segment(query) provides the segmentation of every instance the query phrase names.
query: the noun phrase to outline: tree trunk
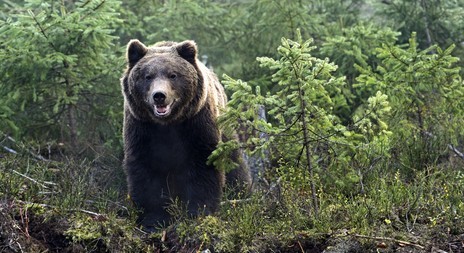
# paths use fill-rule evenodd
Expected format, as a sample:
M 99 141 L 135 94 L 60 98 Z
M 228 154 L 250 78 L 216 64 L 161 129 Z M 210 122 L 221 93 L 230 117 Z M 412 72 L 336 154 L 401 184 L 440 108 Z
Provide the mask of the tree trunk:
M 318 203 L 315 185 L 314 180 L 314 175 L 313 168 L 311 160 L 311 152 L 309 142 L 308 124 L 306 120 L 307 120 L 306 115 L 306 109 L 307 105 L 305 100 L 304 97 L 304 92 L 301 88 L 301 85 L 299 85 L 300 92 L 301 112 L 302 119 L 303 135 L 304 146 L 306 157 L 306 164 L 307 168 L 310 178 L 310 182 L 312 202 L 313 207 L 315 215 L 318 216 Z
M 258 182 L 259 178 L 259 175 L 263 174 L 268 167 L 269 169 L 270 165 L 269 150 L 262 150 L 262 152 L 257 152 L 252 156 L 248 156 L 244 151 L 243 154 L 244 158 L 247 164 L 251 171 L 253 183 Z M 261 105 L 258 112 L 258 118 L 263 121 L 267 122 L 265 110 L 265 106 Z M 264 131 L 258 133 L 260 138 L 263 142 L 267 142 L 269 137 Z
M 68 107 L 68 120 L 69 128 L 70 140 L 71 150 L 76 150 L 77 146 L 78 139 L 77 134 L 77 129 L 76 110 L 76 106 L 72 104 L 69 104 Z
M 425 28 L 424 27 L 428 45 L 430 48 L 433 44 L 432 36 L 431 35 L 429 25 L 430 21 L 429 23 L 428 12 L 427 14 L 428 9 L 427 5 L 426 0 L 421 0 L 421 6 L 424 12 L 424 16 L 423 16 Z M 432 53 L 435 53 L 435 50 L 433 50 Z

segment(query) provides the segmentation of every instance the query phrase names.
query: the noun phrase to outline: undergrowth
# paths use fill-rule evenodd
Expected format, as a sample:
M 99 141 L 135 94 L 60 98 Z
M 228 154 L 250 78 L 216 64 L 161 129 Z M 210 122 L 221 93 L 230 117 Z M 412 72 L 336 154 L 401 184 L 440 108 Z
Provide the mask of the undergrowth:
M 3 153 L 0 159 L 0 213 L 2 217 L 0 227 L 0 251 L 5 252 L 58 252 L 71 249 L 75 252 L 200 252 L 207 249 L 213 252 L 265 252 L 272 248 L 282 252 L 301 252 L 302 248 L 320 253 L 331 242 L 329 238 L 343 238 L 353 236 L 366 236 L 361 239 L 366 246 L 379 238 L 390 238 L 394 241 L 404 241 L 427 247 L 434 241 L 438 243 L 447 238 L 464 234 L 464 173 L 458 169 L 463 165 L 460 161 L 452 163 L 448 162 L 419 171 L 414 178 L 407 178 L 397 170 L 390 173 L 380 170 L 373 172 L 365 180 L 363 193 L 348 194 L 318 183 L 317 190 L 320 206 L 317 216 L 311 207 L 309 184 L 305 185 L 302 173 L 293 170 L 292 177 L 271 178 L 263 175 L 263 179 L 272 182 L 271 186 L 260 183 L 250 198 L 238 200 L 223 200 L 220 211 L 214 216 L 188 218 L 174 206 L 170 208 L 178 216 L 169 227 L 160 228 L 159 233 L 147 234 L 139 229 L 135 223 L 136 212 L 126 199 L 119 166 L 106 170 L 96 161 L 61 161 L 37 159 L 32 148 L 25 152 Z M 291 167 L 281 166 L 280 171 L 292 171 Z M 118 183 L 108 183 L 109 178 Z

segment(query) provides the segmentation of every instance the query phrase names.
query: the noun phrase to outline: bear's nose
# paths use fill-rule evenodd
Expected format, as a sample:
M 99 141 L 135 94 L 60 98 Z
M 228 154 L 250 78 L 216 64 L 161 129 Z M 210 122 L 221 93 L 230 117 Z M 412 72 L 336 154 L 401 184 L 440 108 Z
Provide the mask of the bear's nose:
M 164 103 L 164 102 L 166 98 L 166 97 L 165 93 L 161 92 L 155 92 L 153 95 L 153 99 L 156 104 L 160 104 Z

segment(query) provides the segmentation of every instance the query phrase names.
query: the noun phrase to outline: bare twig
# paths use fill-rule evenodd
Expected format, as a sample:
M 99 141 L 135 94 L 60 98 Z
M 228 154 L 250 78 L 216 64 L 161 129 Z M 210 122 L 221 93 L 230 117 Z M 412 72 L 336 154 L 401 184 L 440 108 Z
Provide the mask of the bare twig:
M 41 186 L 42 187 L 46 189 L 47 189 L 49 188 L 45 185 L 41 183 L 35 179 L 32 178 L 15 170 L 12 170 L 12 172 L 25 178 L 31 181 L 36 184 Z
M 447 145 L 450 150 L 454 152 L 457 156 L 464 160 L 464 154 L 454 147 L 453 145 L 449 144 Z
M 383 241 L 391 241 L 400 244 L 404 245 L 411 246 L 421 249 L 425 249 L 425 247 L 421 245 L 414 243 L 410 242 L 387 237 L 381 237 L 369 236 L 357 234 L 350 234 L 353 236 L 359 238 L 369 239 Z
M 20 242 L 16 241 L 16 243 L 21 251 L 22 252 L 24 252 L 21 246 Z M 11 248 L 11 247 L 10 246 L 10 248 Z
M 303 253 L 306 251 L 304 250 L 302 245 L 300 241 L 299 240 L 297 241 L 301 251 Z
M 220 205 L 231 204 L 235 205 L 236 204 L 249 202 L 253 199 L 250 198 L 246 198 L 248 199 L 238 199 L 230 200 L 222 201 L 220 204 Z
M 25 147 L 23 146 L 25 145 L 18 145 L 17 141 L 15 139 L 8 135 L 5 135 L 6 139 L 15 144 L 19 147 L 25 150 L 36 159 L 38 160 L 45 161 L 51 161 L 45 158 L 41 155 L 40 154 L 36 154 L 29 149 Z M 11 148 L 7 147 L 3 145 L 2 146 L 3 148 L 9 152 L 14 154 L 18 154 L 19 153 L 15 150 Z M 21 147 L 22 146 L 24 147 Z
M 26 206 L 25 210 L 22 208 L 20 208 L 20 214 L 21 222 L 23 225 L 23 229 L 21 229 L 24 234 L 28 239 L 30 238 L 29 229 L 29 218 L 27 212 L 27 208 Z
M 451 144 L 447 144 L 447 147 L 452 151 L 459 157 L 464 160 L 464 154 Z M 425 131 L 423 133 L 427 136 L 431 137 L 435 137 L 435 135 L 429 132 Z
M 140 228 L 138 227 L 134 227 L 134 229 L 143 234 L 147 235 L 150 234 L 144 231 Z
M 2 145 L 2 146 L 6 151 L 14 154 L 18 154 L 18 152 L 13 149 L 10 148 L 6 146 Z
M 91 211 L 83 209 L 77 209 L 73 208 L 71 209 L 64 209 L 65 211 L 74 212 L 79 212 L 91 215 L 97 218 L 105 218 L 106 220 L 106 216 L 103 214 L 98 213 Z M 59 208 L 56 206 L 46 204 L 38 203 L 23 201 L 17 201 L 24 204 L 40 206 L 40 207 L 49 208 Z
M 87 210 L 83 209 L 69 209 L 69 211 L 77 211 L 87 214 L 97 217 L 101 217 L 105 218 L 106 217 L 102 214 L 101 214 Z

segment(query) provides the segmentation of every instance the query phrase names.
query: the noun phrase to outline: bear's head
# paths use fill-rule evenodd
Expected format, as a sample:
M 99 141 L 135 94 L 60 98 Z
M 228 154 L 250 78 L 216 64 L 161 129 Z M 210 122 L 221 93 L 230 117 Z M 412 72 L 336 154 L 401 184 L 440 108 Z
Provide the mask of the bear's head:
M 194 41 L 186 41 L 178 43 L 172 42 L 162 42 L 149 47 L 137 40 L 132 40 L 128 43 L 127 50 L 127 61 L 128 67 L 122 79 L 123 91 L 127 105 L 132 115 L 140 120 L 147 121 L 153 121 L 157 123 L 164 124 L 179 122 L 192 116 L 199 111 L 206 99 L 206 92 L 202 74 L 197 57 L 197 47 Z

